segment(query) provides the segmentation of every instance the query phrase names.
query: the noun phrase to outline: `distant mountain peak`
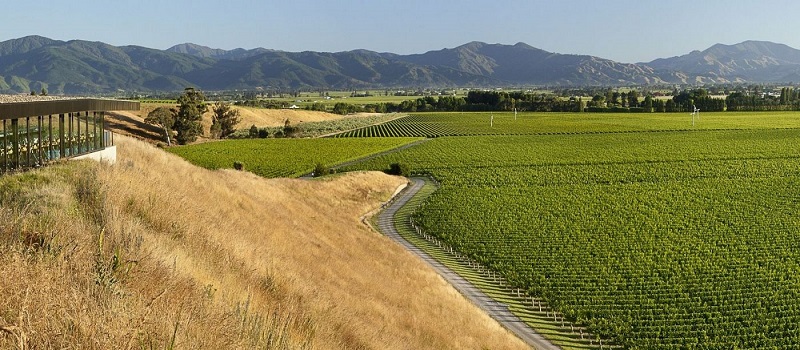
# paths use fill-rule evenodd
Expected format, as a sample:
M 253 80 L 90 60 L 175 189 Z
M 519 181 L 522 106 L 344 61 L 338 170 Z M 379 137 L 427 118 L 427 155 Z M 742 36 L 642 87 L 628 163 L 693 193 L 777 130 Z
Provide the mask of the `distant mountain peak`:
M 184 43 L 173 46 L 166 50 L 167 51 L 174 52 L 191 55 L 204 58 L 209 58 L 218 57 L 225 54 L 228 51 L 220 49 L 214 49 L 209 47 L 196 44 L 192 43 Z
M 185 43 L 179 44 L 178 44 L 171 47 L 166 50 L 169 51 L 187 50 L 191 49 L 204 49 L 213 50 L 212 48 L 205 46 L 192 43 L 188 42 Z
M 180 53 L 202 58 L 227 59 L 234 60 L 243 59 L 267 52 L 278 52 L 275 50 L 270 50 L 262 48 L 258 48 L 249 50 L 241 48 L 232 49 L 232 50 L 217 49 L 192 43 L 186 43 L 175 45 L 165 51 Z
M 527 44 L 527 43 L 522 42 L 518 42 L 513 46 L 521 48 L 534 48 L 534 47 Z
M 63 43 L 63 42 L 37 35 L 31 35 L 20 38 L 8 40 L 9 41 L 0 42 L 0 56 L 12 54 L 21 54 L 46 46 L 52 45 L 58 43 Z
M 459 46 L 454 49 L 476 49 L 489 45 L 489 44 L 479 41 L 472 41 L 465 44 Z M 442 50 L 450 50 L 446 48 Z
M 16 39 L 11 39 L 14 40 L 23 40 L 21 41 L 29 40 L 48 41 L 56 41 L 54 40 L 43 36 L 37 35 L 31 35 Z

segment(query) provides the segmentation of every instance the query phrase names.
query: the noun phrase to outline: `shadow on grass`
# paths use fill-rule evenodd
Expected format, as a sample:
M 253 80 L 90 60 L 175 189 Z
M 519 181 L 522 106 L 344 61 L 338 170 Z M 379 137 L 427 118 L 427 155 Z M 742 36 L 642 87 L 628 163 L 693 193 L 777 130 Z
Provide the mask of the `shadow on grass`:
M 120 134 L 131 136 L 142 139 L 148 142 L 153 143 L 164 142 L 163 131 L 162 129 L 156 126 L 145 123 L 143 121 L 115 112 L 106 112 L 105 124 L 105 128 Z

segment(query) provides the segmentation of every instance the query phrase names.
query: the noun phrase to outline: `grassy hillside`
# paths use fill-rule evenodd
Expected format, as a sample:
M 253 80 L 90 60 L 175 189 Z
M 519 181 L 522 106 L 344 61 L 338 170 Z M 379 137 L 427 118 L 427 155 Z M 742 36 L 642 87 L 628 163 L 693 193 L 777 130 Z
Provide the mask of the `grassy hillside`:
M 513 349 L 525 346 L 469 303 L 426 266 L 387 239 L 367 229 L 358 218 L 377 207 L 406 180 L 378 173 L 352 173 L 321 181 L 261 178 L 245 172 L 203 170 L 147 144 L 122 137 L 118 139 L 119 162 L 113 167 L 90 162 L 70 162 L 0 179 L 0 348 L 288 348 L 343 349 L 476 348 Z

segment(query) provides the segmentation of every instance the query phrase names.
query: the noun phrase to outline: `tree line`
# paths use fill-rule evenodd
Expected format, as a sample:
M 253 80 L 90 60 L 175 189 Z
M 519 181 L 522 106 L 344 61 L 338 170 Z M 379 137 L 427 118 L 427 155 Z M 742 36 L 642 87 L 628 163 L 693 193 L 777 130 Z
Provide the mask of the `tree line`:
M 781 88 L 780 95 L 761 92 L 734 92 L 727 96 L 726 101 L 729 111 L 784 111 L 788 110 L 795 111 L 800 110 L 800 90 L 790 87 Z
M 561 97 L 554 94 L 521 92 L 487 91 L 469 91 L 466 96 L 428 96 L 399 103 L 381 103 L 358 105 L 340 102 L 334 106 L 333 112 L 339 114 L 366 112 L 388 113 L 395 112 L 446 112 L 469 111 L 508 111 L 549 112 L 613 112 L 650 113 L 691 112 L 696 108 L 705 112 L 738 111 L 765 111 L 800 110 L 800 90 L 784 86 L 779 94 L 755 91 L 745 92 L 731 92 L 726 98 L 712 97 L 705 88 L 675 90 L 670 99 L 658 98 L 650 93 L 642 97 L 637 90 L 623 91 L 613 91 L 609 89 L 604 93 L 599 93 L 584 101 L 582 97 Z M 321 110 L 325 106 L 311 106 L 306 109 Z
M 344 114 L 363 112 L 386 113 L 432 112 L 479 111 L 511 111 L 515 108 L 520 111 L 561 112 L 579 112 L 583 107 L 582 102 L 577 100 L 564 100 L 552 95 L 545 95 L 518 93 L 470 91 L 466 97 L 458 96 L 441 96 L 437 97 L 427 96 L 398 103 L 378 103 L 357 105 L 341 102 L 336 103 L 333 108 L 333 113 Z M 310 110 L 318 110 L 317 106 L 312 106 L 305 107 Z

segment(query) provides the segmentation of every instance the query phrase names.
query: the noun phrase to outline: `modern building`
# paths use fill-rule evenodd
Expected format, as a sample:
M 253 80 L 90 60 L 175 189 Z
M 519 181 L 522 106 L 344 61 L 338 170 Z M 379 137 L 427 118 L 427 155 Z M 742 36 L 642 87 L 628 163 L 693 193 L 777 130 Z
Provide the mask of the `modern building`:
M 56 99 L 18 102 L 15 98 L 12 102 L 0 102 L 0 119 L 2 123 L 0 130 L 0 173 L 39 167 L 60 159 L 79 158 L 92 158 L 113 162 L 116 158 L 116 150 L 113 143 L 113 134 L 105 129 L 105 112 L 122 110 L 139 111 L 139 102 L 98 99 Z

